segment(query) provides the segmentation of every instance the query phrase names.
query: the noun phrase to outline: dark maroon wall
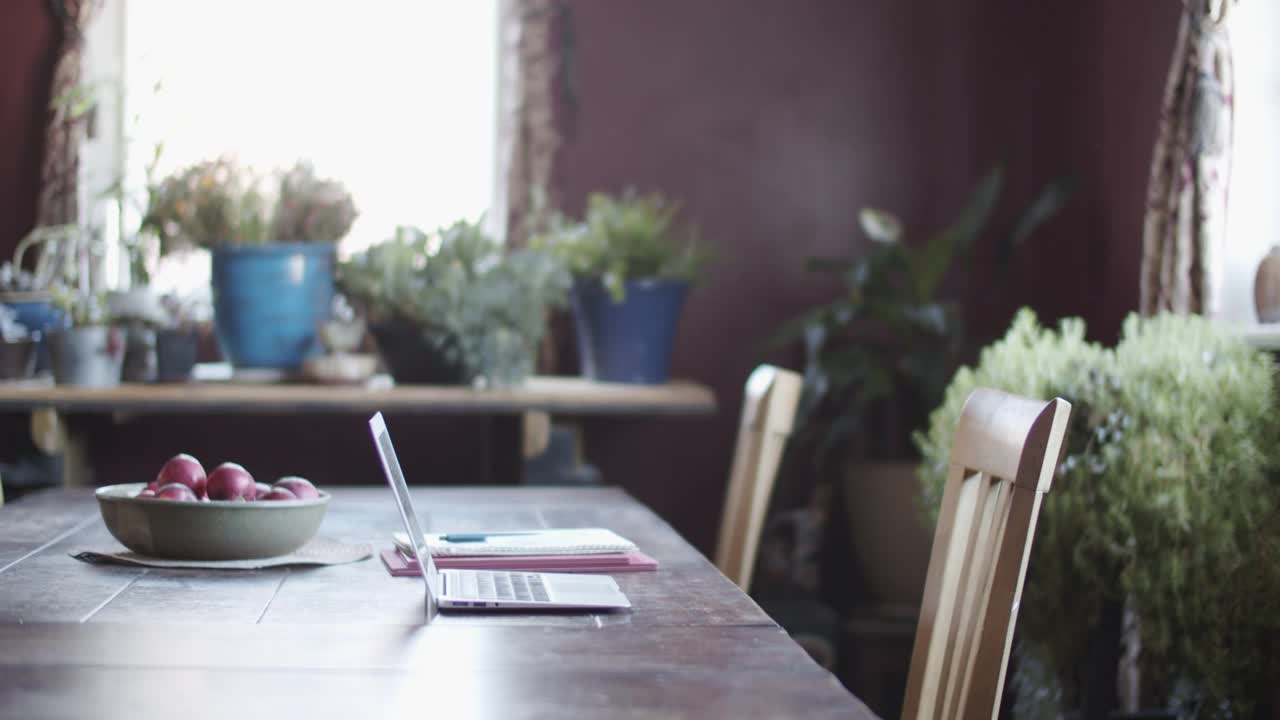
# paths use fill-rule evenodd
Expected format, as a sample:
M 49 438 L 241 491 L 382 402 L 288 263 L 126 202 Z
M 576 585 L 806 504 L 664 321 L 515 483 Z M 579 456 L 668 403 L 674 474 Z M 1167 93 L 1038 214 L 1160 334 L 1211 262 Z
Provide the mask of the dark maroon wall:
M 1079 180 L 1072 206 L 1018 255 L 1008 272 L 996 272 L 991 244 L 979 247 L 964 291 L 974 335 L 988 340 L 1003 331 L 1016 307 L 1029 303 L 1048 321 L 1071 314 L 1087 317 L 1097 337 L 1113 336 L 1120 317 L 1136 306 L 1142 204 L 1150 145 L 1180 3 L 1069 3 L 798 0 L 771 2 L 661 0 L 633 3 L 570 0 L 573 44 L 565 127 L 569 134 L 554 175 L 567 205 L 576 211 L 588 191 L 634 185 L 679 197 L 718 251 L 719 263 L 690 299 L 679 333 L 673 373 L 711 384 L 722 404 L 715 419 L 617 421 L 590 426 L 587 450 L 609 481 L 623 485 L 658 510 L 700 547 L 711 548 L 728 468 L 743 382 L 779 322 L 834 291 L 804 274 L 802 260 L 809 255 L 855 252 L 862 246 L 855 215 L 862 205 L 886 206 L 901 215 L 916 238 L 954 216 L 976 177 L 998 161 L 1006 166 L 1008 185 L 996 226 L 1008 228 L 1014 213 L 1049 179 L 1071 173 Z
M 1174 0 L 1164 0 L 1160 3 L 1105 3 L 1100 47 L 1103 59 L 1099 74 L 1102 84 L 1101 103 L 1108 110 L 1099 126 L 1095 158 L 1099 163 L 1100 201 L 1105 209 L 1099 228 L 1106 251 L 1106 278 L 1103 288 L 1103 310 L 1096 322 L 1102 334 L 1116 335 L 1124 315 L 1138 309 L 1142 246 L 1141 237 L 1146 200 L 1146 189 L 1156 129 L 1182 4 Z
M 1182 4 L 1176 1 L 1132 3 L 1025 3 L 1013 0 L 974 4 L 974 45 L 970 69 L 973 90 L 974 146 L 982 158 L 1002 159 L 1009 173 L 1003 220 L 1027 203 L 1044 181 L 1067 174 L 1077 179 L 1074 198 L 1058 219 L 1044 227 L 1016 257 L 1008 273 L 994 273 L 990 257 L 979 252 L 967 298 L 976 336 L 988 338 L 1000 333 L 1014 308 L 1029 304 L 1048 322 L 1067 315 L 1086 318 L 1093 338 L 1114 341 L 1124 315 L 1137 309 L 1142 225 L 1148 169 L 1162 92 Z
M 0 260 L 8 259 L 20 238 L 30 230 L 35 221 L 38 183 L 43 142 L 43 127 L 48 100 L 56 40 L 56 34 L 45 0 L 7 0 L 0 4 L 0 151 Z

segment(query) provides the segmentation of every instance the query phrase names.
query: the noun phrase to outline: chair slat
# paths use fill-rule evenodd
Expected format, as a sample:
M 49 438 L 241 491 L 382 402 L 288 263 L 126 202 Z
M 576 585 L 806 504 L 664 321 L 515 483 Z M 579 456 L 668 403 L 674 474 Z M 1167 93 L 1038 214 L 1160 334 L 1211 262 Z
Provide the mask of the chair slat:
M 986 595 L 985 591 L 993 569 L 992 552 L 999 534 L 996 524 L 1003 482 L 978 474 L 966 481 L 975 485 L 978 499 L 974 511 L 974 532 L 967 546 L 966 565 L 962 573 L 964 580 L 958 599 L 960 622 L 954 623 L 956 637 L 950 662 L 964 661 L 958 666 L 964 670 L 949 674 L 944 703 L 953 716 L 963 704 L 971 669 L 970 662 L 977 644 L 976 636 L 981 633 L 981 608 L 985 605 Z

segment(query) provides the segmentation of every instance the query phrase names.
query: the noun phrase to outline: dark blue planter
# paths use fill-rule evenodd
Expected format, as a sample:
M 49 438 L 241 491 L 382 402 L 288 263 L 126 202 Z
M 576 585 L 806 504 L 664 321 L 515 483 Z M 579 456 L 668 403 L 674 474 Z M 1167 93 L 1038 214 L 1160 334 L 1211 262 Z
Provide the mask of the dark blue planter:
M 317 332 L 320 323 L 329 316 L 333 294 L 334 245 L 319 243 L 280 243 L 252 246 L 219 248 L 212 251 L 212 283 L 216 331 L 223 353 L 235 367 L 292 369 L 321 350 Z
M 36 371 L 47 370 L 50 366 L 46 338 L 51 332 L 67 327 L 66 319 L 60 309 L 53 306 L 47 292 L 7 292 L 0 294 L 0 303 L 5 305 L 16 311 L 16 320 L 33 333 L 39 332 L 41 336 L 37 350 Z
M 156 332 L 157 380 L 165 383 L 184 382 L 190 380 L 198 355 L 199 338 L 194 331 L 174 330 L 161 330 Z
M 583 376 L 601 381 L 652 384 L 663 383 L 668 379 L 672 349 L 678 319 L 688 287 L 685 281 L 654 279 L 626 281 L 625 299 L 615 303 L 602 283 L 597 280 L 579 279 L 570 292 Z
M 467 384 L 467 376 L 463 368 L 449 360 L 427 340 L 421 327 L 405 321 L 369 322 L 368 328 L 392 377 L 398 385 L 417 384 L 450 385 Z

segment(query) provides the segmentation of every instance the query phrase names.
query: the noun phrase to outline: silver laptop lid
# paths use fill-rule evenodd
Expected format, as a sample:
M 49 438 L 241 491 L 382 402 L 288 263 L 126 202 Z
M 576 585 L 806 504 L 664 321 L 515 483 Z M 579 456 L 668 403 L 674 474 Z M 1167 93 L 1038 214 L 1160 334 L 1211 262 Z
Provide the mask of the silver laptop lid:
M 370 430 L 388 483 L 393 493 L 418 566 L 424 570 L 421 574 L 426 586 L 426 615 L 428 622 L 435 616 L 436 604 L 433 592 L 433 583 L 438 582 L 436 566 L 425 543 L 423 532 L 412 504 L 406 482 L 382 414 L 378 412 L 369 421 Z

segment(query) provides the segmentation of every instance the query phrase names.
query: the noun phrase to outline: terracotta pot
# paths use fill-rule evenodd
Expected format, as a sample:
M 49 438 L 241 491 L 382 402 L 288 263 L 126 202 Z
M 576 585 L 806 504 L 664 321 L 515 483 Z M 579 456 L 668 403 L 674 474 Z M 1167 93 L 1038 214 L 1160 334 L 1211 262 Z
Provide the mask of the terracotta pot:
M 1280 322 L 1280 246 L 1273 246 L 1266 256 L 1260 261 L 1255 277 L 1254 288 L 1255 304 L 1258 321 L 1264 323 Z
M 918 607 L 922 597 L 932 543 L 932 530 L 925 527 L 919 505 L 921 492 L 915 462 L 850 463 L 845 469 L 845 503 L 852 551 L 860 564 L 871 597 L 866 600 L 886 611 L 898 610 L 909 616 Z

